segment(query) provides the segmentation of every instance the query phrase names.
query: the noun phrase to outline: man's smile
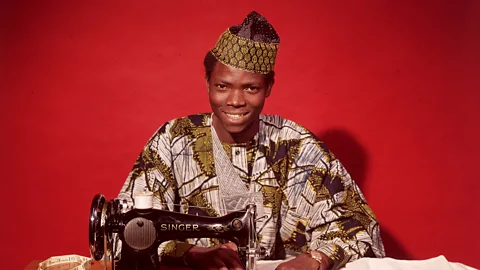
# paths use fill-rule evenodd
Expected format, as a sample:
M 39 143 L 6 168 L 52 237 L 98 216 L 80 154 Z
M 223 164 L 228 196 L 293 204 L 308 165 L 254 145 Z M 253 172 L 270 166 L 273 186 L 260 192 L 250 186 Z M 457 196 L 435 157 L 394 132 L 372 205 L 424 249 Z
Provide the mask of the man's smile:
M 248 114 L 248 112 L 242 113 L 230 113 L 224 112 L 227 117 L 233 119 L 233 120 L 237 120 L 240 119 Z

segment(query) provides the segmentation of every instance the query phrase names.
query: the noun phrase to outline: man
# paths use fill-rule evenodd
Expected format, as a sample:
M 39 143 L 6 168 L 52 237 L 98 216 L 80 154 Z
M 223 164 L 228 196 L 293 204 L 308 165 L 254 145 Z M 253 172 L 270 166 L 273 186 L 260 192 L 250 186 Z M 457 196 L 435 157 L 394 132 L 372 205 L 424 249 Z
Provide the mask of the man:
M 376 219 L 357 186 L 334 155 L 310 132 L 298 124 L 278 116 L 261 114 L 265 100 L 271 93 L 274 82 L 274 65 L 280 39 L 272 26 L 259 13 L 251 12 L 240 25 L 232 26 L 223 33 L 214 47 L 205 57 L 206 85 L 213 113 L 199 114 L 173 120 L 163 125 L 149 141 L 138 158 L 118 197 L 132 201 L 134 194 L 147 188 L 155 193 L 154 207 L 198 215 L 219 216 L 226 214 L 232 202 L 242 196 L 254 200 L 267 216 L 256 223 L 261 245 L 266 249 L 269 259 L 283 259 L 287 255 L 292 254 L 296 257 L 279 265 L 277 269 L 339 269 L 348 262 L 365 256 L 382 257 L 384 252 Z M 187 242 L 173 241 L 160 245 L 161 260 L 181 262 L 189 266 L 206 269 L 242 269 L 234 243 L 223 243 L 217 239 L 188 239 Z

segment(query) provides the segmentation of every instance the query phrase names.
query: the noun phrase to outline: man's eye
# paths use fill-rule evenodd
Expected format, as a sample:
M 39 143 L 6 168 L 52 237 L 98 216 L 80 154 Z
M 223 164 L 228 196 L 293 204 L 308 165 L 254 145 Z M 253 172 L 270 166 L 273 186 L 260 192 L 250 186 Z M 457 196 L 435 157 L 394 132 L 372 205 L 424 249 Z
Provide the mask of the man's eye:
M 221 84 L 217 84 L 216 86 L 217 88 L 222 90 L 226 89 L 226 85 Z
M 260 89 L 257 87 L 247 87 L 246 89 L 245 87 L 245 91 L 250 92 L 256 92 Z

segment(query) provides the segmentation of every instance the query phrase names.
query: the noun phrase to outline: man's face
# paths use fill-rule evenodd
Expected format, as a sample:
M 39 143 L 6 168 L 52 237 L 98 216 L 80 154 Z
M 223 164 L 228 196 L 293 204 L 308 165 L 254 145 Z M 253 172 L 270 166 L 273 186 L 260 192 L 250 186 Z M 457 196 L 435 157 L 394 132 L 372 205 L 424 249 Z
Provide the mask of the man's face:
M 245 71 L 228 66 L 221 63 L 217 62 L 207 83 L 208 92 L 211 106 L 214 114 L 213 119 L 213 124 L 216 132 L 221 140 L 228 143 L 239 142 L 245 142 L 251 139 L 258 131 L 258 126 L 259 116 L 264 106 L 265 98 L 270 95 L 271 85 L 266 84 L 264 75 Z

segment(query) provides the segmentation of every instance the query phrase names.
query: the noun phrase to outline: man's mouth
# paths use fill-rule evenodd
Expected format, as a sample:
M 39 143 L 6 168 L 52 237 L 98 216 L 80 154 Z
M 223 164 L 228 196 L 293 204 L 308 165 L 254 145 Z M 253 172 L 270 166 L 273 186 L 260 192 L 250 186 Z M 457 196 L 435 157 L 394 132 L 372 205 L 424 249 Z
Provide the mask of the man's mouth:
M 225 113 L 227 116 L 228 117 L 235 120 L 240 119 L 249 113 L 247 112 L 245 113 Z

